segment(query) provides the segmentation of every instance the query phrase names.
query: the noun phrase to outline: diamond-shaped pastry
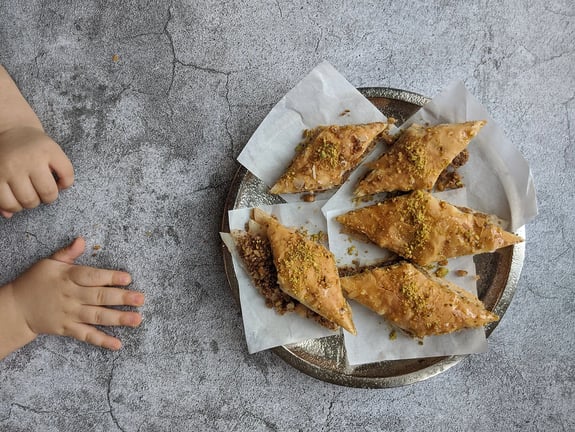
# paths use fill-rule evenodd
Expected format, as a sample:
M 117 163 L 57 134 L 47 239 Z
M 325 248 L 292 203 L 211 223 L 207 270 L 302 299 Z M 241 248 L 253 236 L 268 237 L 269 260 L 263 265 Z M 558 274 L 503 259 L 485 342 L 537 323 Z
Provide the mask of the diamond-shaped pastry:
M 354 210 L 336 217 L 337 221 L 346 227 L 349 231 L 363 234 L 372 242 L 420 265 L 425 265 L 453 257 L 493 251 L 500 248 L 521 242 L 522 238 L 506 231 L 501 228 L 494 217 L 465 208 L 457 207 L 436 198 L 426 191 L 419 190 L 386 200 L 377 204 Z
M 379 139 L 386 140 L 390 139 L 387 133 L 390 124 L 382 122 L 364 124 L 319 126 L 304 132 L 304 139 L 296 149 L 296 154 L 289 167 L 277 181 L 269 191 L 274 194 L 294 193 L 327 190 L 341 185 L 347 178 L 349 174 L 373 148 Z
M 355 275 L 341 278 L 342 287 L 347 296 L 383 316 L 399 328 L 418 338 L 449 333 L 465 328 L 480 327 L 499 319 L 497 315 L 485 309 L 484 305 L 476 296 L 453 283 L 431 275 L 408 262 L 401 262 L 390 266 L 369 269 Z
M 461 151 L 465 149 L 470 141 L 486 123 L 485 121 L 473 121 L 457 124 L 442 124 L 434 126 L 424 126 L 417 124 L 413 124 L 401 133 L 390 149 L 378 159 L 367 166 L 372 169 L 365 178 L 360 181 L 354 193 L 358 197 L 370 195 L 381 192 L 408 191 L 419 189 L 431 189 L 441 173 Z

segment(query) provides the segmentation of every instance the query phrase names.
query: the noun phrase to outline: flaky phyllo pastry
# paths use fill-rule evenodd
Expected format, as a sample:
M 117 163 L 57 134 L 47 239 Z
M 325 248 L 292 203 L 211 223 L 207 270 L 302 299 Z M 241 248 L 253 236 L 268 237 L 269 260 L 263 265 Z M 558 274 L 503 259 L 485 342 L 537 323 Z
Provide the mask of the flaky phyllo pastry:
M 521 242 L 522 238 L 504 230 L 496 223 L 493 216 L 454 206 L 446 202 L 439 200 L 427 192 L 418 190 L 405 195 L 395 197 L 373 205 L 348 212 L 335 219 L 350 231 L 362 234 L 374 243 L 420 265 L 425 265 L 453 257 L 493 251 L 500 248 Z
M 378 159 L 367 166 L 372 170 L 360 181 L 354 193 L 357 198 L 381 192 L 406 191 L 421 189 L 432 189 L 440 174 L 477 134 L 486 122 L 481 120 L 455 124 L 442 124 L 434 126 L 425 126 L 417 124 L 413 124 L 405 130 L 393 144 L 389 151 L 384 154 Z
M 342 327 L 352 334 L 357 334 L 353 323 L 351 310 L 342 293 L 338 271 L 333 254 L 323 246 L 295 230 L 284 226 L 273 217 L 259 209 L 254 209 L 252 227 L 256 224 L 259 228 L 259 237 L 269 241 L 273 258 L 275 278 L 280 289 L 286 294 L 330 322 Z M 249 271 L 255 283 L 265 277 L 264 270 Z M 235 232 L 235 238 L 239 239 L 241 234 Z M 263 254 L 255 252 L 256 257 Z M 250 264 L 245 262 L 249 270 Z M 270 273 L 269 267 L 265 272 Z M 280 298 L 272 301 L 281 301 Z M 259 286 L 261 293 L 261 280 Z
M 449 333 L 465 328 L 480 327 L 499 319 L 497 315 L 487 310 L 477 297 L 454 284 L 431 275 L 408 262 L 401 262 L 390 266 L 370 269 L 355 275 L 341 278 L 342 288 L 348 297 L 355 300 L 381 315 L 406 332 L 418 338 Z
M 273 194 L 294 193 L 329 190 L 340 185 L 347 179 L 349 174 L 375 145 L 379 139 L 386 141 L 390 139 L 387 133 L 390 124 L 382 122 L 364 124 L 339 126 L 340 125 L 320 126 L 313 129 L 304 131 L 304 140 L 296 147 L 296 154 L 288 168 L 269 191 Z

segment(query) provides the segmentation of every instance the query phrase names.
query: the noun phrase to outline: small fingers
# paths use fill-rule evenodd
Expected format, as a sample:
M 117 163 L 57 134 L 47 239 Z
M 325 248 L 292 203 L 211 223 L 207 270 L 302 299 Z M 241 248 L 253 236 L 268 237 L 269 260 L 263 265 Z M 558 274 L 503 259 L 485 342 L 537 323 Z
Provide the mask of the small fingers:
M 103 307 L 95 306 L 89 306 L 83 305 L 78 312 L 78 319 L 81 323 L 88 324 L 106 326 L 121 326 L 136 327 L 140 325 L 142 321 L 142 318 L 140 314 L 136 312 L 124 311 Z
M 131 284 L 131 277 L 128 273 L 120 271 L 102 269 L 84 266 L 76 266 L 71 269 L 71 279 L 78 284 L 86 287 L 109 286 L 125 286 Z
M 111 350 L 115 351 L 120 349 L 122 345 L 121 341 L 118 339 L 105 333 L 90 325 L 80 323 L 76 323 L 69 329 L 65 335 L 90 344 L 96 346 L 102 347 Z
M 53 202 L 57 199 L 58 195 L 58 186 L 54 177 L 50 169 L 47 166 L 43 169 L 30 173 L 30 179 L 37 194 L 43 203 L 49 203 Z
M 145 300 L 142 293 L 119 288 L 103 287 L 79 287 L 78 297 L 82 304 L 100 306 L 121 306 L 121 305 L 138 307 L 143 305 Z
M 0 207 L 4 213 L 3 214 L 6 218 L 6 214 L 14 213 L 22 210 L 22 207 L 15 197 L 10 186 L 6 183 L 0 183 Z
M 72 241 L 72 243 L 65 247 L 55 252 L 51 257 L 51 259 L 69 264 L 73 264 L 76 259 L 80 257 L 83 253 L 85 248 L 85 241 L 82 237 L 78 237 Z
M 74 182 L 74 170 L 72 165 L 70 161 L 63 151 L 59 148 L 60 151 L 55 154 L 51 162 L 50 167 L 54 172 L 57 177 L 57 184 L 60 189 L 65 189 L 71 186 Z
M 41 201 L 30 179 L 26 178 L 15 181 L 11 181 L 9 184 L 10 187 L 14 196 L 22 208 L 31 209 L 37 207 Z

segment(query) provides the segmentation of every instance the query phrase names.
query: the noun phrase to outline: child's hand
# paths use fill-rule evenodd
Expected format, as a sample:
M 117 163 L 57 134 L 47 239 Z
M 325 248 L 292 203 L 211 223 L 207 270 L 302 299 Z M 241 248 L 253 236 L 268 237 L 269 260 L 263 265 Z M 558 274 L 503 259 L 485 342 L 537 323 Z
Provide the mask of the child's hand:
M 58 144 L 45 134 L 42 130 L 35 127 L 16 127 L 0 133 L 0 215 L 7 218 L 12 216 L 15 212 L 36 207 L 41 203 L 50 203 L 56 200 L 60 189 L 64 189 L 72 185 L 74 178 L 74 172 L 71 163 Z
M 117 310 L 105 307 L 116 305 L 141 306 L 144 302 L 144 294 L 110 286 L 127 286 L 131 281 L 130 275 L 124 272 L 100 269 L 72 264 L 84 252 L 85 242 L 82 238 L 77 238 L 67 247 L 58 251 L 50 258 L 39 261 L 11 284 L 15 303 L 33 336 L 43 333 L 68 336 L 99 346 L 113 350 L 121 349 L 121 341 L 97 329 L 94 325 L 111 326 L 125 326 L 136 327 L 142 322 L 141 314 L 134 312 Z

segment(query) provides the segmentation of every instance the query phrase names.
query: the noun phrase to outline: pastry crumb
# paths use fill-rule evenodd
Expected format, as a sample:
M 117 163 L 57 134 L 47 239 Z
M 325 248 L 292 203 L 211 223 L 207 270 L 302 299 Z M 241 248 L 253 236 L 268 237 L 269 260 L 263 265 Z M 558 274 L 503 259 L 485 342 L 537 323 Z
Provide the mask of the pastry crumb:
M 315 202 L 316 198 L 316 195 L 313 193 L 307 193 L 302 196 L 302 200 L 305 202 Z

